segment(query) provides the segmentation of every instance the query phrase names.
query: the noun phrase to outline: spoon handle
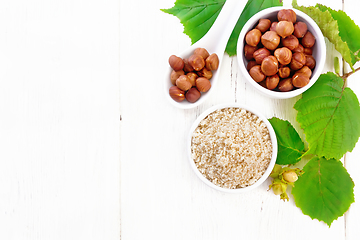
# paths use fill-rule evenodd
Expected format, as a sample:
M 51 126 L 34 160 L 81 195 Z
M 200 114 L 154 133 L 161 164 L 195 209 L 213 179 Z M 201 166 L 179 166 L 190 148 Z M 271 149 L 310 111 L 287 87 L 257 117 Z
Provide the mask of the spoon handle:
M 195 44 L 198 46 L 206 46 L 210 52 L 215 52 L 223 55 L 228 41 L 231 34 L 238 20 L 241 13 L 245 6 L 247 1 L 243 0 L 227 0 L 223 6 L 223 7 L 214 23 L 207 33 Z

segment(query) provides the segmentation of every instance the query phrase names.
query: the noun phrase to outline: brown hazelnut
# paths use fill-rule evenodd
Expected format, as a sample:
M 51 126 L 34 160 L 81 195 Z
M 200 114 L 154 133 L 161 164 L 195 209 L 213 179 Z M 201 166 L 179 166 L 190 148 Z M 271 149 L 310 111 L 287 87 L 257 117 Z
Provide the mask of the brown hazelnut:
M 201 69 L 201 70 L 197 72 L 198 76 L 208 78 L 206 79 L 211 79 L 213 75 L 211 70 L 206 69 L 208 68 L 205 68 Z
M 290 91 L 295 87 L 292 84 L 292 80 L 291 78 L 287 78 L 282 80 L 281 80 L 278 85 L 278 89 L 282 92 L 286 92 Z
M 194 85 L 195 87 L 195 82 L 198 77 L 198 75 L 197 74 L 193 72 L 190 72 L 186 74 L 188 77 L 193 87 Z
M 272 22 L 270 27 L 270 31 L 275 31 L 276 33 L 276 27 L 278 22 Z
M 256 46 L 254 47 L 247 44 L 244 47 L 244 51 L 245 57 L 248 61 L 249 60 L 253 59 L 253 53 L 259 48 Z
M 315 38 L 311 32 L 309 31 L 307 31 L 303 38 L 301 42 L 305 49 L 306 48 L 311 48 L 315 43 Z
M 289 35 L 291 36 L 287 36 L 287 37 L 282 39 L 282 45 L 285 47 L 289 48 L 290 50 L 294 50 L 297 46 L 298 48 L 299 42 L 298 38 L 297 38 L 293 35 Z
M 309 67 L 310 69 L 314 69 L 316 65 L 316 61 L 312 55 L 305 55 L 306 59 L 306 61 L 305 65 Z
M 309 78 L 311 77 L 312 73 L 311 69 L 307 66 L 303 66 L 303 67 L 295 72 L 295 74 L 301 74 Z
M 276 88 L 279 82 L 279 80 L 280 80 L 278 75 L 276 74 L 272 76 L 269 76 L 267 77 L 265 83 L 266 81 L 266 87 L 270 90 L 272 90 Z
M 280 78 L 288 78 L 290 75 L 291 71 L 289 67 L 280 67 L 278 71 L 278 74 Z
M 195 71 L 200 71 L 203 67 L 204 69 L 205 63 L 205 61 L 202 56 L 194 54 L 190 56 L 188 60 L 190 65 L 192 66 Z
M 209 55 L 210 55 L 206 49 L 204 48 L 198 48 L 194 50 L 194 54 L 197 55 L 198 55 L 202 56 L 205 61 L 206 59 Z
M 171 55 L 169 58 L 169 64 L 171 67 L 172 68 L 176 71 L 182 70 L 184 66 L 184 64 L 183 59 L 174 55 Z
M 271 55 L 265 58 L 264 58 L 261 64 L 261 71 L 267 76 L 271 76 L 276 74 L 278 70 L 278 60 L 273 56 Z
M 305 86 L 309 83 L 310 80 L 309 77 L 308 77 L 303 74 L 299 73 L 295 73 L 292 78 L 292 83 L 294 87 L 301 88 Z
M 266 83 L 266 81 L 262 81 L 257 83 L 264 88 L 267 88 Z
M 261 32 L 265 32 L 270 28 L 271 22 L 269 19 L 260 19 L 258 25 L 257 24 L 256 29 L 260 30 Z
M 176 86 L 180 89 L 184 91 L 185 91 L 189 90 L 192 86 L 192 85 L 188 76 L 186 75 L 181 75 L 176 81 Z
M 311 49 L 313 48 L 304 48 L 304 54 L 307 55 L 312 55 L 313 50 Z
M 294 29 L 293 23 L 288 21 L 279 21 L 277 25 L 276 26 L 276 30 L 277 34 L 283 38 L 284 38 L 291 35 L 293 33 Z
M 256 50 L 253 55 L 254 58 L 257 64 L 261 64 L 264 58 L 270 55 L 270 51 L 268 49 L 264 48 L 259 48 L 261 49 Z
M 304 50 L 304 48 L 301 44 L 297 44 L 299 45 L 291 51 L 295 52 L 293 53 L 298 52 L 302 52 L 303 54 Z
M 246 34 L 245 39 L 246 43 L 251 46 L 257 46 L 260 41 L 261 35 L 261 34 L 260 30 L 256 29 L 253 29 L 251 30 Z
M 204 77 L 200 77 L 196 79 L 196 88 L 201 92 L 206 92 L 211 88 L 211 84 L 209 80 L 206 78 Z
M 270 50 L 275 50 L 278 46 L 280 42 L 280 38 L 278 34 L 276 32 L 272 31 L 266 31 L 261 37 L 261 42 L 265 48 L 269 49 Z
M 299 21 L 294 24 L 294 33 L 293 33 L 295 37 L 299 38 L 303 38 L 307 31 L 307 24 L 303 22 Z
M 278 21 L 288 21 L 294 23 L 296 22 L 296 13 L 291 9 L 283 9 L 279 11 L 277 15 Z
M 256 65 L 252 67 L 249 71 L 250 76 L 257 82 L 259 82 L 263 81 L 266 77 L 264 73 L 262 73 L 261 68 L 261 66 L 260 65 Z
M 287 47 L 283 47 L 275 50 L 274 55 L 277 59 L 280 64 L 285 65 L 289 64 L 291 62 L 292 56 L 292 52 Z
M 190 72 L 194 71 L 193 67 L 189 64 L 188 59 L 183 59 L 184 63 L 184 68 L 182 69 L 186 72 Z
M 169 94 L 173 100 L 177 101 L 175 102 L 180 102 L 184 100 L 185 98 L 185 92 L 180 89 L 176 86 L 171 86 L 169 90 Z
M 254 61 L 249 61 L 247 65 L 247 69 L 248 71 L 254 66 L 258 64 Z
M 176 81 L 180 76 L 185 74 L 183 70 L 179 70 L 179 71 L 172 70 L 171 74 L 170 75 L 170 79 L 172 84 L 175 85 L 176 85 Z
M 193 87 L 191 89 L 186 92 L 185 97 L 188 102 L 193 103 L 195 102 L 200 98 L 201 94 L 198 90 L 197 88 Z
M 298 53 L 293 53 L 291 62 L 290 63 L 290 68 L 293 70 L 297 70 L 301 68 L 305 65 L 306 61 L 306 58 L 304 54 L 302 53 L 296 52 Z
M 211 54 L 207 59 L 206 57 L 205 64 L 207 69 L 213 71 L 213 70 L 217 70 L 219 65 L 219 59 L 216 53 Z

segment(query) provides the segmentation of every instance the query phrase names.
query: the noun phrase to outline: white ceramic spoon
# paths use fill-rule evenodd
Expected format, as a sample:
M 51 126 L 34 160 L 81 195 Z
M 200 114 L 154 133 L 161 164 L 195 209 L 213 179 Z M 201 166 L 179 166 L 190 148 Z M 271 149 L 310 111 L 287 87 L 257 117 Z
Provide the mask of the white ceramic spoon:
M 242 0 L 227 0 L 225 3 L 216 20 L 210 29 L 201 39 L 191 46 L 186 50 L 180 54 L 174 54 L 177 56 L 182 58 L 186 58 L 190 57 L 195 49 L 199 47 L 204 48 L 210 53 L 208 54 L 217 53 L 219 60 L 219 68 L 215 71 L 213 71 L 213 76 L 210 80 L 212 85 L 209 91 L 205 93 L 203 93 L 198 101 L 194 103 L 190 103 L 185 100 L 181 102 L 177 102 L 172 99 L 169 94 L 169 89 L 172 85 L 170 79 L 170 75 L 172 70 L 169 65 L 165 79 L 165 91 L 166 97 L 170 103 L 179 108 L 188 109 L 196 107 L 203 103 L 215 89 L 218 80 L 220 67 L 221 67 L 223 57 L 226 46 L 230 36 L 238 20 L 241 13 L 247 2 L 248 1 Z

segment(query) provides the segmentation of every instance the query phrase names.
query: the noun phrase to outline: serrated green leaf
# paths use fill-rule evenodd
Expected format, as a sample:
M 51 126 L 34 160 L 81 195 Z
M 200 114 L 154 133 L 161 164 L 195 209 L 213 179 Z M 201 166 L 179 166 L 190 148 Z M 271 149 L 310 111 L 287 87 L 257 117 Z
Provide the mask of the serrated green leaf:
M 248 0 L 248 1 L 231 35 L 227 44 L 226 50 L 225 50 L 229 55 L 230 56 L 236 55 L 237 44 L 239 35 L 242 29 L 245 24 L 253 15 L 262 10 L 271 7 L 279 6 L 283 6 L 283 4 L 281 0 Z
M 332 158 L 339 159 L 348 151 L 352 151 L 360 135 L 360 126 L 359 122 L 360 116 L 360 108 L 358 99 L 352 90 L 344 87 L 344 80 L 333 73 L 329 72 L 326 74 L 322 74 L 314 85 L 310 89 L 303 93 L 302 98 L 297 101 L 294 107 L 297 111 L 297 120 L 304 131 L 306 139 L 309 144 L 309 148 L 306 154 L 314 154 L 319 156 L 323 156 L 328 159 Z
M 330 227 L 331 223 L 346 212 L 354 201 L 354 195 L 353 191 L 354 187 L 354 183 L 346 170 L 343 166 L 341 162 L 334 159 L 327 160 L 324 158 L 313 157 L 303 168 L 304 174 L 296 181 L 292 191 L 296 206 L 300 208 L 304 214 L 309 216 L 313 219 L 315 218 L 326 223 Z
M 173 7 L 168 9 L 160 9 L 164 12 L 176 16 L 180 21 L 184 27 L 184 33 L 190 37 L 192 44 L 196 42 L 204 36 L 211 27 L 216 19 L 222 8 L 226 0 L 205 0 L 201 1 L 187 0 L 176 0 Z
M 349 47 L 347 43 L 343 41 L 339 34 L 339 29 L 338 22 L 336 21 L 328 10 L 322 11 L 317 7 L 311 6 L 310 7 L 298 6 L 297 1 L 293 0 L 292 4 L 294 8 L 299 10 L 305 13 L 311 17 L 317 24 L 321 30 L 324 36 L 329 39 L 330 42 L 334 44 L 335 49 L 341 54 L 344 59 L 351 67 L 353 69 L 353 60 L 352 54 Z M 356 41 L 358 40 L 353 39 Z
M 268 120 L 273 127 L 276 134 L 278 145 L 278 151 L 276 163 L 282 165 L 294 164 L 301 160 L 301 157 L 304 151 L 304 144 L 299 135 L 289 121 L 285 121 L 274 117 Z
M 346 42 L 350 50 L 351 54 L 352 61 L 351 62 L 353 66 L 358 60 L 359 62 L 360 58 L 360 42 L 357 40 L 360 39 L 360 28 L 354 22 L 344 11 L 340 10 L 336 11 L 330 8 L 320 4 L 315 5 L 322 11 L 325 12 L 326 10 L 330 12 L 333 18 L 337 21 L 339 30 L 339 35 L 343 41 L 344 42 Z

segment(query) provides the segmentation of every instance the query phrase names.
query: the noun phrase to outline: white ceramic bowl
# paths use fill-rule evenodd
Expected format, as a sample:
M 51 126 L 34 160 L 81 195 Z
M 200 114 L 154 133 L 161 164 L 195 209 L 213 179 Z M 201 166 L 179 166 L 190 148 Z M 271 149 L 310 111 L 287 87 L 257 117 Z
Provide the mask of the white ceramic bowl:
M 273 7 L 261 11 L 251 17 L 243 27 L 240 33 L 237 45 L 237 57 L 240 69 L 243 74 L 249 83 L 256 89 L 264 95 L 271 98 L 280 99 L 284 99 L 291 98 L 297 96 L 301 94 L 311 87 L 316 81 L 319 77 L 322 72 L 325 63 L 326 57 L 326 49 L 325 40 L 323 35 L 321 31 L 315 22 L 307 15 L 299 10 L 293 9 L 297 16 L 297 21 L 302 21 L 306 23 L 309 31 L 313 34 L 316 40 L 315 44 L 312 49 L 313 49 L 313 56 L 316 61 L 316 65 L 309 83 L 305 87 L 297 89 L 292 91 L 286 92 L 279 92 L 270 90 L 263 87 L 253 80 L 249 74 L 246 68 L 248 62 L 245 57 L 244 54 L 245 37 L 246 33 L 255 27 L 261 18 L 267 18 L 273 21 L 277 20 L 277 13 L 282 9 L 287 9 L 283 7 Z
M 195 173 L 204 183 L 212 188 L 223 192 L 230 193 L 241 193 L 249 191 L 259 186 L 267 179 L 271 172 L 274 166 L 276 161 L 278 148 L 276 136 L 273 128 L 268 120 L 259 112 L 254 109 L 244 105 L 232 103 L 233 104 L 222 104 L 214 106 L 210 108 L 205 111 L 196 119 L 192 125 L 188 136 L 187 143 L 187 147 L 188 157 L 191 167 Z M 244 109 L 254 114 L 260 118 L 265 124 L 269 131 L 270 137 L 272 144 L 272 155 L 271 160 L 267 169 L 263 175 L 256 182 L 249 186 L 243 188 L 233 189 L 223 188 L 214 184 L 201 174 L 192 158 L 191 148 L 192 136 L 193 133 L 198 126 L 201 121 L 207 116 L 213 112 L 219 109 L 227 108 L 231 108 L 231 107 Z

